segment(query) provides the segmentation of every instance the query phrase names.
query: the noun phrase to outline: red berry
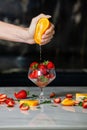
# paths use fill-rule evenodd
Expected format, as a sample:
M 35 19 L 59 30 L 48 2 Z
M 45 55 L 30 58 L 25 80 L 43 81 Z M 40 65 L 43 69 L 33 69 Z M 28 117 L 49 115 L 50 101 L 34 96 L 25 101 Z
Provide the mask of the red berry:
M 50 98 L 52 98 L 56 96 L 55 92 L 51 92 L 53 93 L 50 93 Z
M 82 108 L 87 108 L 87 102 L 83 102 L 82 106 L 84 107 Z
M 61 102 L 61 98 L 59 97 L 54 99 L 54 103 L 60 103 Z
M 33 70 L 28 76 L 28 78 L 37 78 L 38 76 L 38 70 Z
M 17 93 L 14 93 L 14 96 L 18 99 L 23 99 L 27 98 L 27 94 L 26 90 L 22 90 Z
M 73 95 L 69 93 L 70 94 L 66 94 L 66 98 L 73 98 Z
M 31 63 L 30 66 L 31 69 L 37 69 L 38 67 L 38 62 L 35 61 Z
M 40 64 L 38 67 L 38 68 L 44 76 L 45 75 L 47 74 L 47 70 L 45 65 L 44 64 Z
M 48 69 L 52 69 L 55 68 L 54 63 L 50 61 L 48 61 L 47 67 Z

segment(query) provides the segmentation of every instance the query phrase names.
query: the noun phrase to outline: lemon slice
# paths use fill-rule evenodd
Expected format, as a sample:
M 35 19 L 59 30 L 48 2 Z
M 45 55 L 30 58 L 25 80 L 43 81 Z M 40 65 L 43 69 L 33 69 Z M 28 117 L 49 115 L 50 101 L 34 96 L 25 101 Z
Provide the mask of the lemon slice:
M 24 103 L 30 106 L 30 107 L 34 106 L 38 106 L 39 105 L 39 101 L 37 100 L 20 100 L 19 104 L 20 102 L 20 104 Z
M 87 98 L 87 93 L 76 93 L 76 99 L 77 101 L 81 101 L 85 98 Z

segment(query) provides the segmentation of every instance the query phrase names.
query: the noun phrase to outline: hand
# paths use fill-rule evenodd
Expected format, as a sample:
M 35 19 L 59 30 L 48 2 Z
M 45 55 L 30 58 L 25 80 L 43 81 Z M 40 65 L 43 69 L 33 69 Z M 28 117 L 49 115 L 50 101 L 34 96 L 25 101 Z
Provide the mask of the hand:
M 29 34 L 29 37 L 30 41 L 29 39 L 30 43 L 31 44 L 35 44 L 34 38 L 35 28 L 37 23 L 40 18 L 44 17 L 49 19 L 51 16 L 49 15 L 41 14 L 37 16 L 38 17 L 33 18 L 30 25 L 28 30 Z M 44 45 L 50 42 L 53 37 L 54 33 L 55 33 L 54 28 L 54 26 L 51 22 L 51 27 L 50 25 L 49 29 L 47 29 L 45 33 L 42 35 L 42 40 L 41 45 Z

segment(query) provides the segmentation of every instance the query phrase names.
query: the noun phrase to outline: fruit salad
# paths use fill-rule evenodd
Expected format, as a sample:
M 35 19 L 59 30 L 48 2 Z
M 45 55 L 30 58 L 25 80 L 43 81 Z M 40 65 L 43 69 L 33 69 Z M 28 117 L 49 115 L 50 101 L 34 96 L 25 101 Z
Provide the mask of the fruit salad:
M 35 61 L 31 63 L 29 69 L 28 78 L 39 87 L 45 87 L 46 86 L 55 79 L 56 76 L 55 71 L 55 66 L 53 62 L 51 61 L 47 61 L 49 60 L 39 63 Z

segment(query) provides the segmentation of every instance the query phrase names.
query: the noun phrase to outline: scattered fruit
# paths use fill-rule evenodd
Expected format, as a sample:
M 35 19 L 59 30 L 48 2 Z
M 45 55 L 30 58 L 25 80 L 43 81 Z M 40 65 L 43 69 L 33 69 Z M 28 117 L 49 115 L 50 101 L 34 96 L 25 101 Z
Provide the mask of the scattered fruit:
M 23 103 L 26 104 L 31 107 L 34 106 L 38 106 L 39 105 L 39 101 L 37 100 L 20 100 L 20 102 L 18 103 L 23 104 Z
M 50 98 L 52 98 L 56 96 L 55 92 L 51 92 L 53 93 L 50 93 Z
M 54 103 L 59 104 L 57 103 L 61 103 L 61 98 L 59 96 L 58 98 L 54 98 L 53 102 L 54 100 Z
M 23 99 L 27 98 L 27 91 L 25 90 L 20 90 L 20 91 L 16 93 L 15 91 L 14 96 L 18 99 Z
M 62 100 L 61 104 L 64 106 L 74 106 L 75 105 L 75 101 L 72 99 L 66 98 Z
M 28 107 L 30 106 L 24 103 L 23 103 L 21 104 L 20 104 L 19 108 L 24 111 L 29 110 L 30 107 Z
M 66 94 L 66 98 L 71 98 L 72 100 L 73 96 L 73 95 L 69 93 L 70 94 Z

